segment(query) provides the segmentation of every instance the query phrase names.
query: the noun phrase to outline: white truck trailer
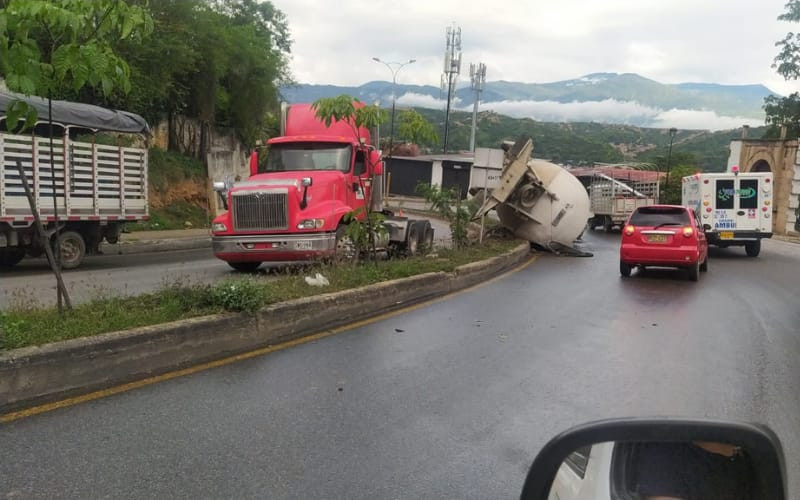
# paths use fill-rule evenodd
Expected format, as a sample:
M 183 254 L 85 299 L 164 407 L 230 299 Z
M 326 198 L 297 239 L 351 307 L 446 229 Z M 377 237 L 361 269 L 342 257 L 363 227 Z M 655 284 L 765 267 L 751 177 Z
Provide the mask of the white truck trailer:
M 0 268 L 9 268 L 19 263 L 26 255 L 34 257 L 42 255 L 46 242 L 56 247 L 55 236 L 58 227 L 61 267 L 67 269 L 78 267 L 86 255 L 97 253 L 101 241 L 117 242 L 124 223 L 148 219 L 147 150 L 142 148 L 103 145 L 92 142 L 79 142 L 71 139 L 78 132 L 89 133 L 107 131 L 141 134 L 149 133 L 145 120 L 137 115 L 88 105 L 61 101 L 53 101 L 54 136 L 51 149 L 50 138 L 41 136 L 49 132 L 47 101 L 0 91 Z M 21 99 L 37 108 L 40 120 L 32 130 L 22 134 L 13 134 L 5 131 L 5 116 L 9 103 Z M 18 168 L 21 163 L 49 241 L 43 242 L 34 227 L 34 219 Z M 52 189 L 55 181 L 55 197 Z
M 696 174 L 682 178 L 682 204 L 695 210 L 703 224 L 709 243 L 719 247 L 744 246 L 748 256 L 755 257 L 760 253 L 761 239 L 772 237 L 773 183 L 772 173 L 742 173 L 735 172 Z

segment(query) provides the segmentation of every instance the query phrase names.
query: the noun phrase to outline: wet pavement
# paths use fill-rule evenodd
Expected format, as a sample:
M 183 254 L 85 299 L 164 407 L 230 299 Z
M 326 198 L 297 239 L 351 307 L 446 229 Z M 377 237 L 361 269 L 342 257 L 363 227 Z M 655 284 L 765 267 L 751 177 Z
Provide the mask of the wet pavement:
M 617 260 L 619 235 L 587 234 L 584 247 L 594 252 L 594 258 L 542 257 L 521 271 L 471 291 L 309 343 L 256 358 L 6 424 L 0 427 L 0 498 L 150 498 L 511 498 L 519 495 L 527 468 L 540 448 L 553 435 L 573 425 L 600 418 L 661 415 L 718 418 L 760 422 L 771 426 L 783 442 L 790 479 L 790 498 L 800 498 L 800 362 L 800 300 L 800 246 L 777 241 L 765 241 L 760 258 L 747 258 L 741 248 L 712 251 L 708 273 L 692 284 L 681 272 L 656 270 L 621 280 Z

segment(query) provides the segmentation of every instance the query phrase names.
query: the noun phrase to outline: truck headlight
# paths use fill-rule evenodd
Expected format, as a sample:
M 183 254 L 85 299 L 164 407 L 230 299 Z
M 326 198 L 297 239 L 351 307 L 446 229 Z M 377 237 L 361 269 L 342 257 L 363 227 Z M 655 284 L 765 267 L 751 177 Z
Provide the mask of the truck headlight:
M 215 232 L 223 232 L 227 231 L 227 226 L 223 223 L 214 223 L 213 226 L 212 230 Z
M 297 229 L 321 229 L 324 225 L 324 219 L 305 219 L 300 221 L 297 225 Z

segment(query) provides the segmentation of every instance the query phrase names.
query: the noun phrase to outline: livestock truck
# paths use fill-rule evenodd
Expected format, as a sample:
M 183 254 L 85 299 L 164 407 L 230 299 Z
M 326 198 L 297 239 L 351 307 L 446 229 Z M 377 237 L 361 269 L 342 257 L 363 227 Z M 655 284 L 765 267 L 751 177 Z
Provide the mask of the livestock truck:
M 602 227 L 605 232 L 609 232 L 615 227 L 621 227 L 636 208 L 656 204 L 659 198 L 659 184 L 657 179 L 650 180 L 641 178 L 640 172 L 630 171 L 627 179 L 622 179 L 601 173 L 595 173 L 592 177 L 589 187 L 590 209 L 594 215 L 589 219 L 589 228 Z
M 65 269 L 78 268 L 86 255 L 98 253 L 100 242 L 117 243 L 124 224 L 148 219 L 148 192 L 147 187 L 148 157 L 147 150 L 142 148 L 97 144 L 94 133 L 100 130 L 140 135 L 149 133 L 147 124 L 143 118 L 135 114 L 65 101 L 52 101 L 53 128 L 52 153 L 49 122 L 44 121 L 48 116 L 47 100 L 2 91 L 0 95 L 0 268 L 12 268 L 26 256 L 41 256 L 47 243 L 60 249 L 60 266 Z M 10 104 L 19 100 L 23 100 L 38 110 L 39 121 L 25 133 L 7 132 L 6 114 Z M 46 242 L 34 228 L 34 219 L 18 168 L 20 162 L 45 229 Z M 73 140 L 80 133 L 91 137 L 88 141 Z
M 250 156 L 250 178 L 230 185 L 219 181 L 213 184 L 224 201 L 226 211 L 214 219 L 212 229 L 212 243 L 214 255 L 238 271 L 254 271 L 264 262 L 293 262 L 323 259 L 350 260 L 359 251 L 346 229 L 352 217 L 364 221 L 369 211 L 383 214 L 385 231 L 378 232 L 375 250 L 415 254 L 422 246 L 431 247 L 434 236 L 429 220 L 403 217 L 384 209 L 383 175 L 384 165 L 380 152 L 371 144 L 369 131 L 345 121 L 334 121 L 328 126 L 317 118 L 311 104 L 281 105 L 281 136 L 268 139 L 266 160 L 259 161 L 256 151 Z

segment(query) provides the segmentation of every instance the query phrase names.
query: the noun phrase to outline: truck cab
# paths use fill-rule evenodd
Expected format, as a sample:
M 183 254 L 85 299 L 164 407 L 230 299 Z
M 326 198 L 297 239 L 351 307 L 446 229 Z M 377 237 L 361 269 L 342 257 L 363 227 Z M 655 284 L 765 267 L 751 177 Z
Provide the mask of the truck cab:
M 370 143 L 369 131 L 362 127 L 356 134 L 356 127 L 347 122 L 335 121 L 328 125 L 317 119 L 310 104 L 295 104 L 284 108 L 282 123 L 283 134 L 268 141 L 268 152 L 265 161 L 259 161 L 256 155 L 251 156 L 249 179 L 227 187 L 215 182 L 215 187 L 226 200 L 227 211 L 214 219 L 212 230 L 212 245 L 215 256 L 229 263 L 234 269 L 242 271 L 255 270 L 263 262 L 287 262 L 323 259 L 355 251 L 345 233 L 346 215 L 351 214 L 363 221 L 368 211 L 383 211 L 383 163 L 380 153 Z M 407 236 L 409 225 L 401 218 L 393 218 L 389 232 L 394 238 Z
M 735 166 L 733 172 L 698 174 L 682 178 L 682 204 L 695 210 L 705 229 L 709 244 L 721 247 L 744 246 L 748 256 L 755 257 L 760 253 L 761 239 L 772 237 L 773 185 L 772 173 L 740 173 Z

